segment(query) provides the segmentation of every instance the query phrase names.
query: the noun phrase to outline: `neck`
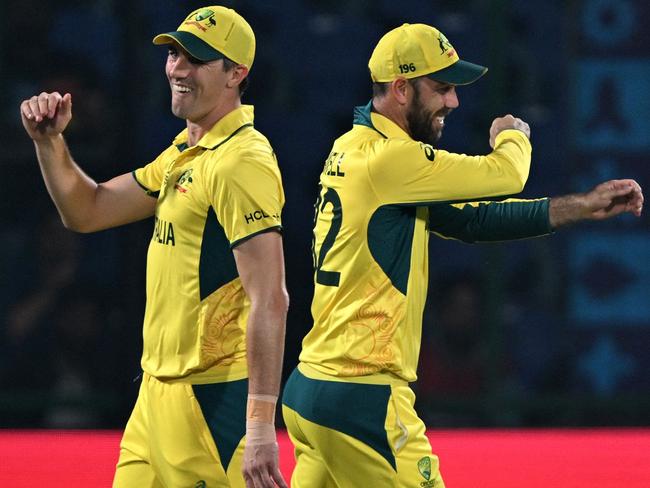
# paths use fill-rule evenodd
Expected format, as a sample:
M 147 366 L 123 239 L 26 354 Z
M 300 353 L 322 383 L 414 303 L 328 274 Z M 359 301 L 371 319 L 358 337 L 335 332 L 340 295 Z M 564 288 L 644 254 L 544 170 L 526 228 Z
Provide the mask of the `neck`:
M 409 134 L 408 126 L 405 109 L 404 107 L 396 103 L 388 96 L 384 96 L 380 97 L 374 97 L 372 100 L 373 110 L 382 115 L 390 120 L 400 127 L 403 131 Z
M 231 102 L 218 105 L 212 110 L 199 119 L 193 120 L 186 119 L 188 134 L 188 146 L 195 146 L 201 138 L 214 127 L 216 123 L 229 113 L 241 106 L 241 102 L 239 97 Z

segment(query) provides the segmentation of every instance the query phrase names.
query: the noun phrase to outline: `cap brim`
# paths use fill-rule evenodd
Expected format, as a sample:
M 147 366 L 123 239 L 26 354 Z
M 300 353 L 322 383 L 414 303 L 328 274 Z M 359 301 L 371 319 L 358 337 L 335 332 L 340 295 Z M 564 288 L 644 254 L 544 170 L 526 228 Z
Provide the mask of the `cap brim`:
M 169 44 L 175 41 L 179 44 L 191 55 L 195 58 L 206 62 L 226 58 L 223 54 L 213 48 L 203 40 L 191 33 L 183 31 L 175 31 L 157 35 L 153 39 L 153 44 L 160 45 Z
M 466 85 L 474 82 L 484 75 L 488 70 L 488 68 L 483 66 L 461 60 L 460 60 L 455 63 L 441 70 L 432 73 L 427 76 L 433 80 L 454 85 Z

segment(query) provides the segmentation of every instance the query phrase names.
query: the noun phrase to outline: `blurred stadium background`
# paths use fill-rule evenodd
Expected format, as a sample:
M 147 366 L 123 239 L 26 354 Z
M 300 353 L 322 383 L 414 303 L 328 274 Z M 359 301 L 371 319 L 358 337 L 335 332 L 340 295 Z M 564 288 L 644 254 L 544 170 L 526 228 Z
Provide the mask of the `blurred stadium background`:
M 367 103 L 371 93 L 366 61 L 381 34 L 404 22 L 425 22 L 441 28 L 464 58 L 489 66 L 489 75 L 474 85 L 458 89 L 461 107 L 450 116 L 440 147 L 457 152 L 487 153 L 491 118 L 510 112 L 531 123 L 534 155 L 532 172 L 523 196 L 530 198 L 585 190 L 609 178 L 631 177 L 649 190 L 650 108 L 650 3 L 641 0 L 519 1 L 509 0 L 430 1 L 418 0 L 286 0 L 271 2 L 245 0 L 220 2 L 237 9 L 252 25 L 259 43 L 246 102 L 256 105 L 256 126 L 268 136 L 278 155 L 288 200 L 284 213 L 288 284 L 290 295 L 285 373 L 296 363 L 301 339 L 310 326 L 311 262 L 311 223 L 318 175 L 332 140 L 350 127 L 353 106 Z M 168 87 L 164 74 L 165 49 L 151 45 L 152 35 L 175 27 L 187 12 L 207 2 L 92 0 L 5 0 L 0 24 L 1 130 L 4 145 L 0 158 L 5 180 L 0 236 L 5 250 L 0 257 L 0 429 L 122 429 L 137 393 L 144 298 L 144 261 L 153 222 L 148 221 L 92 235 L 77 235 L 64 230 L 42 183 L 32 146 L 19 123 L 19 101 L 45 89 L 73 93 L 73 122 L 66 133 L 74 158 L 94 178 L 102 180 L 148 163 L 183 127 L 170 113 Z M 544 239 L 474 246 L 432 238 L 430 295 L 425 315 L 417 409 L 430 428 L 507 427 L 648 427 L 650 421 L 650 235 L 647 214 L 640 219 L 626 217 L 595 225 L 583 224 Z

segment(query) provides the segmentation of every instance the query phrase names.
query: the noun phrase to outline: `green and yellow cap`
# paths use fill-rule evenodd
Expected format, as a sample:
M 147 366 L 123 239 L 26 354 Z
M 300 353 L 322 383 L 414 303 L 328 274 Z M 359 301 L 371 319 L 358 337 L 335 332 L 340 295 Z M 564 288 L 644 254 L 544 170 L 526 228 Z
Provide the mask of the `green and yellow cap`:
M 176 31 L 159 34 L 153 38 L 153 43 L 159 45 L 169 44 L 176 41 L 189 53 L 194 57 L 202 61 L 211 61 L 226 58 L 251 68 L 254 60 L 256 43 L 254 34 L 252 29 L 245 19 L 232 9 L 221 6 L 211 6 L 198 9 L 189 14 Z
M 405 24 L 390 31 L 381 38 L 374 50 L 369 61 L 369 68 L 373 82 L 389 82 L 401 77 L 408 79 L 423 76 L 427 76 L 437 81 L 454 85 L 466 85 L 475 81 L 487 72 L 488 68 L 476 64 L 461 60 L 458 54 L 446 37 L 436 28 L 423 24 Z

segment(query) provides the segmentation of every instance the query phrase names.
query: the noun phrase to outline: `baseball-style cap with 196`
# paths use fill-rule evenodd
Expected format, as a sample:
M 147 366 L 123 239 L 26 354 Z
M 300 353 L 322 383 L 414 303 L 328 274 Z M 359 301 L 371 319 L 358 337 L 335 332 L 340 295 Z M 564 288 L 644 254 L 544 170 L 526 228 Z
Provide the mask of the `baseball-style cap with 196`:
M 369 61 L 369 67 L 372 80 L 379 83 L 392 81 L 400 77 L 409 79 L 425 75 L 437 81 L 454 85 L 466 85 L 475 81 L 487 72 L 488 68 L 476 64 L 461 60 L 458 54 L 446 37 L 436 28 L 423 24 L 405 24 L 390 31 L 382 37 L 375 48 Z
M 153 43 L 158 45 L 169 44 L 175 41 L 194 57 L 202 61 L 211 61 L 226 58 L 251 68 L 254 60 L 256 42 L 252 28 L 235 10 L 220 6 L 209 6 L 200 8 L 190 13 L 175 31 L 160 34 L 154 37 Z

